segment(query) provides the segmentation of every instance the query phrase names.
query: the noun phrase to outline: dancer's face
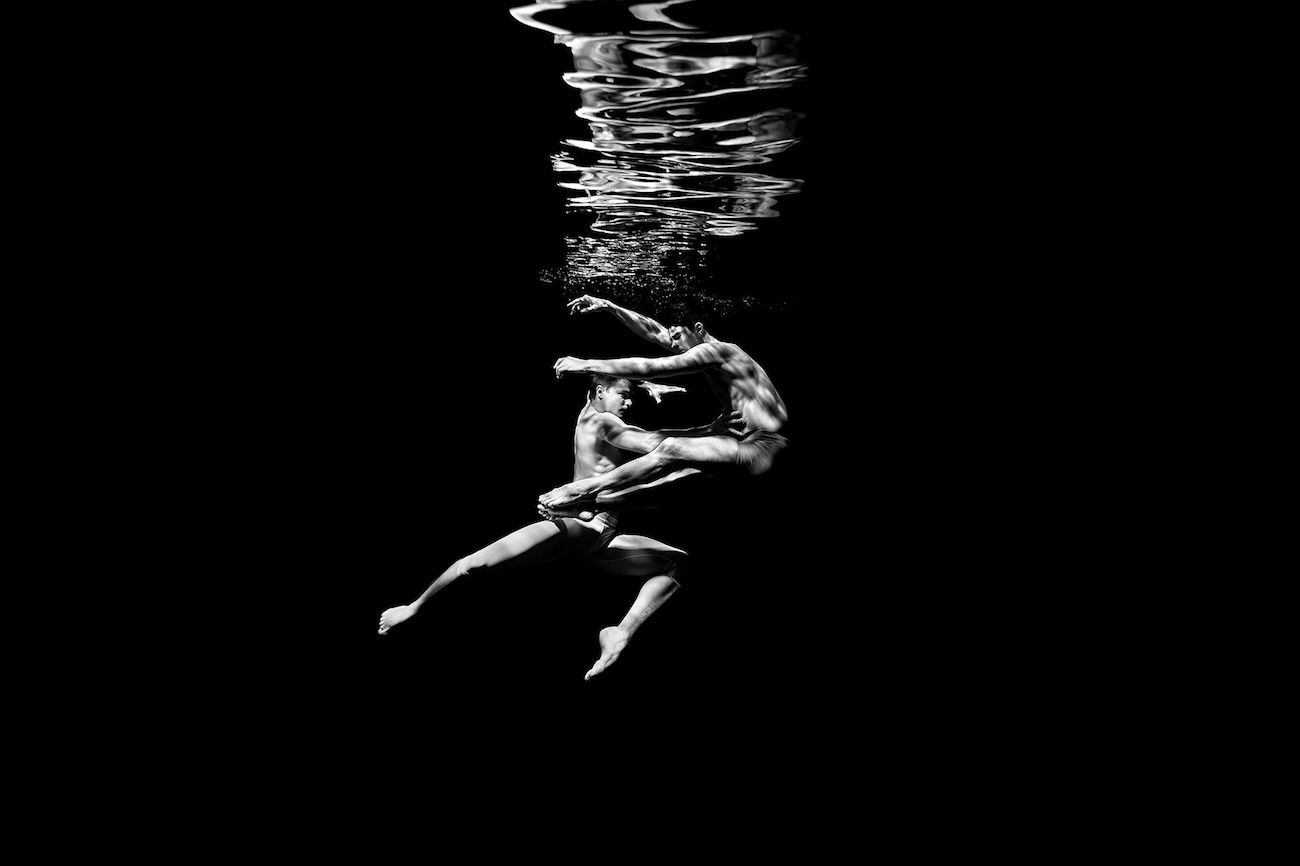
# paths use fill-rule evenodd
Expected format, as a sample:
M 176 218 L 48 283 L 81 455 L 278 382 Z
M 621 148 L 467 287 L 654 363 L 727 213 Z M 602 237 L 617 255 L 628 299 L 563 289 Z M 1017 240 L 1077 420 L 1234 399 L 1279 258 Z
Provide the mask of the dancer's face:
M 673 325 L 669 330 L 672 351 L 679 353 L 684 352 L 690 348 L 703 342 L 702 338 L 698 332 L 681 325 Z M 703 330 L 701 325 L 699 331 Z
M 608 387 L 597 388 L 596 401 L 602 411 L 610 412 L 620 417 L 632 403 L 630 388 L 627 384 L 620 382 Z

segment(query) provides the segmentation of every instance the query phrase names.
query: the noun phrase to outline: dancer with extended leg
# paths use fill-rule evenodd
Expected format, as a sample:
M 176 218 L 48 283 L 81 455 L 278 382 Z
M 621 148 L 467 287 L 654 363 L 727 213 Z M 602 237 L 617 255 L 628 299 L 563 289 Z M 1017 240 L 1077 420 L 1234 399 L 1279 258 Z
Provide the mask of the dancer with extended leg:
M 765 371 L 738 345 L 715 339 L 698 320 L 691 328 L 679 324 L 667 328 L 650 318 L 602 299 L 584 296 L 570 303 L 572 311 L 586 313 L 605 309 L 640 337 L 677 353 L 671 357 L 589 360 L 563 356 L 554 365 L 555 376 L 584 373 L 652 379 L 676 377 L 700 371 L 743 421 L 741 433 L 693 437 L 667 436 L 652 451 L 607 473 L 576 480 L 539 496 L 539 506 L 553 510 L 587 502 L 600 506 L 648 484 L 685 476 L 684 469 L 705 469 L 738 466 L 754 476 L 768 471 L 776 455 L 787 446 L 787 438 L 779 433 L 788 420 L 787 408 Z
M 649 578 L 622 623 L 600 631 L 601 656 L 586 678 L 599 674 L 614 662 L 637 628 L 679 587 L 675 575 L 686 552 L 643 536 L 616 534 L 619 512 L 611 508 L 584 517 L 575 513 L 546 513 L 545 519 L 522 528 L 452 564 L 411 604 L 390 608 L 380 615 L 378 632 L 382 635 L 414 616 L 434 596 L 460 577 L 569 558 L 582 558 L 605 572 Z M 649 431 L 624 423 L 621 416 L 631 404 L 629 382 L 626 378 L 594 377 L 587 402 L 580 413 L 574 435 L 574 478 L 579 480 L 610 471 L 637 453 L 647 453 L 669 436 L 687 437 L 714 433 L 721 426 L 675 431 Z

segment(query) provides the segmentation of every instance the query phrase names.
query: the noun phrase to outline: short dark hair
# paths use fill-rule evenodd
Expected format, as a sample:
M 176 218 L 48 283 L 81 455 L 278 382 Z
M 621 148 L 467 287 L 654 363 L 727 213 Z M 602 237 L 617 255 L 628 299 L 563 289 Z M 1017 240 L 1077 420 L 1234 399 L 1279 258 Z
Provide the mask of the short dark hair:
M 593 399 L 596 387 L 603 386 L 607 389 L 614 385 L 621 383 L 625 384 L 628 390 L 631 390 L 631 381 L 625 377 L 594 373 L 590 375 L 590 381 L 588 391 L 588 399 Z
M 662 310 L 661 319 L 667 326 L 679 325 L 690 331 L 694 331 L 696 322 L 704 322 L 704 317 L 701 313 L 700 305 L 690 300 L 678 298 L 665 305 Z

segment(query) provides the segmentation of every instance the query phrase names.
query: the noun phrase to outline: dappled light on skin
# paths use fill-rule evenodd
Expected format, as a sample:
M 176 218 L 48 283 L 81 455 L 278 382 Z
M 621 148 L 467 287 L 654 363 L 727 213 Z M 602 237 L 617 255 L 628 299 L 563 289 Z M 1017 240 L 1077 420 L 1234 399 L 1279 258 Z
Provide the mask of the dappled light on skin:
M 708 0 L 639 3 L 614 1 L 597 3 L 551 2 L 513 8 L 512 13 L 521 23 L 546 32 L 572 53 L 573 69 L 563 79 L 580 94 L 576 115 L 586 123 L 588 137 L 566 139 L 552 161 L 561 188 L 569 192 L 569 212 L 586 218 L 584 225 L 568 234 L 564 277 L 568 286 L 599 279 L 663 281 L 707 267 L 708 244 L 755 232 L 780 215 L 781 200 L 801 191 L 803 180 L 781 171 L 779 158 L 798 143 L 802 113 L 791 107 L 790 91 L 807 75 L 798 58 L 799 35 L 783 29 L 745 30 L 745 22 L 697 24 L 710 5 Z

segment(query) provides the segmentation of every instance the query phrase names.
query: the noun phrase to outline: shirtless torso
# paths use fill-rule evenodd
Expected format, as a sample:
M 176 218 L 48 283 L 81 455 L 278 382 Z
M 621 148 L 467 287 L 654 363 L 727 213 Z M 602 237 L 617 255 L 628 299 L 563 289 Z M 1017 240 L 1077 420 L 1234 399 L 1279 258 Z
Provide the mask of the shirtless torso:
M 628 494 L 649 484 L 683 476 L 682 469 L 736 467 L 753 476 L 767 472 L 778 454 L 787 447 L 788 441 L 780 432 L 788 421 L 788 409 L 765 370 L 740 346 L 714 338 L 698 321 L 692 329 L 682 325 L 664 326 L 650 318 L 602 299 L 584 296 L 570 303 L 573 312 L 609 311 L 634 333 L 676 354 L 659 358 L 583 359 L 567 356 L 556 361 L 553 369 L 557 377 L 576 372 L 647 379 L 662 379 L 703 372 L 713 389 L 743 419 L 743 428 L 736 436 L 718 435 L 688 439 L 667 438 L 652 452 L 599 475 L 572 481 L 538 497 L 540 508 L 562 508 L 587 500 L 596 505 L 624 501 Z
M 595 677 L 615 661 L 639 626 L 677 589 L 677 568 L 686 555 L 685 551 L 644 536 L 617 533 L 617 511 L 603 509 L 594 515 L 546 513 L 545 518 L 515 531 L 449 565 L 414 602 L 385 610 L 380 616 L 378 633 L 382 635 L 413 617 L 421 607 L 453 581 L 465 576 L 489 574 L 510 568 L 579 557 L 601 571 L 646 580 L 621 623 L 599 630 L 600 657 L 584 678 Z M 621 380 L 593 387 L 592 394 L 580 413 L 574 431 L 574 482 L 603 477 L 631 458 L 653 449 L 665 436 L 664 432 L 650 431 L 624 424 L 620 416 L 631 403 L 629 382 Z
M 732 408 L 740 412 L 745 422 L 744 433 L 760 430 L 778 432 L 789 419 L 786 406 L 764 369 L 736 344 L 719 341 L 700 345 L 715 347 L 719 358 L 717 366 L 705 368 L 703 372 L 716 392 L 725 393 Z
M 609 413 L 599 411 L 589 404 L 584 406 L 577 419 L 573 440 L 574 468 L 573 481 L 607 473 L 636 455 L 618 448 L 606 441 L 604 437 Z

